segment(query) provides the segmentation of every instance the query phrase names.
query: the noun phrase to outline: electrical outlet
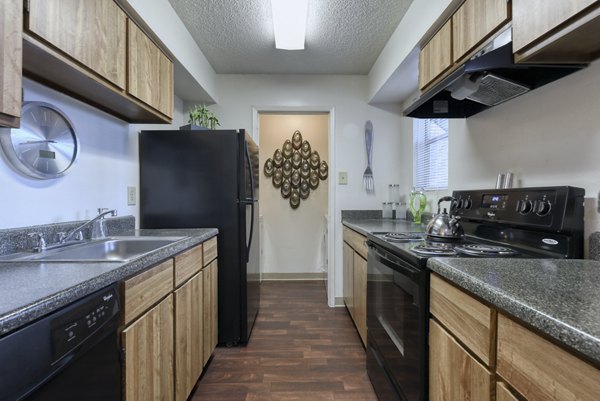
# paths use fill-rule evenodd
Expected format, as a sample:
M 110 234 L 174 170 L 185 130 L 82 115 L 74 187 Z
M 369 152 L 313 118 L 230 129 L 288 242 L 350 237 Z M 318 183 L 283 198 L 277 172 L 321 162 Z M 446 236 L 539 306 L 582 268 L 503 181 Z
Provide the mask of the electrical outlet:
M 127 204 L 131 206 L 134 205 L 136 205 L 137 196 L 136 191 L 136 187 L 127 186 Z
M 348 185 L 348 173 L 346 172 L 339 172 L 338 177 L 338 184 L 341 185 Z

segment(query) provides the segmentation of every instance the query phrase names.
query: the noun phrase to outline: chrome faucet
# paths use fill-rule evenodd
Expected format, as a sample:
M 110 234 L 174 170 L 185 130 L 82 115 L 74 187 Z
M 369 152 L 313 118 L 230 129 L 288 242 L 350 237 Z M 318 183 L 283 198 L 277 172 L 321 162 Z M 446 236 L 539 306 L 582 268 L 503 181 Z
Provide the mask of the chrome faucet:
M 63 244 L 68 240 L 74 235 L 82 230 L 88 226 L 96 223 L 100 223 L 98 227 L 94 226 L 92 230 L 92 239 L 105 238 L 104 227 L 101 223 L 105 216 L 109 214 L 114 217 L 118 215 L 116 209 L 110 210 L 103 208 L 98 208 L 98 215 L 92 219 L 75 228 L 64 235 L 62 235 L 58 243 Z M 80 239 L 83 236 L 77 235 Z

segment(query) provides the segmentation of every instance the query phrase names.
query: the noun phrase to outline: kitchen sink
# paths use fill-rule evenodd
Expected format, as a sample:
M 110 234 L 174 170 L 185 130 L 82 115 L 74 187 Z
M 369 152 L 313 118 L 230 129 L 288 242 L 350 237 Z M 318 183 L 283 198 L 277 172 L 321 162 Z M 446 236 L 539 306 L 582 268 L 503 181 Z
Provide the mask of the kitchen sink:
M 0 258 L 0 262 L 32 261 L 53 262 L 124 262 L 129 261 L 185 238 L 186 237 L 143 237 L 112 237 L 101 240 L 88 241 L 69 245 L 44 251 L 39 253 L 24 253 L 9 255 Z

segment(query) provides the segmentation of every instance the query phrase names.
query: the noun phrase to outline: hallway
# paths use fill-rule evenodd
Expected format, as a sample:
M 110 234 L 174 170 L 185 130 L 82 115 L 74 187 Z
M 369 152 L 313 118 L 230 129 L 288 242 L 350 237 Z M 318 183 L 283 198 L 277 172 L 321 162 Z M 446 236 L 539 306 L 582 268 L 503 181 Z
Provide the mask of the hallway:
M 365 353 L 357 333 L 345 308 L 328 308 L 326 298 L 326 290 L 322 281 L 267 281 L 262 284 L 261 309 L 247 347 L 226 348 L 218 347 L 211 362 L 190 399 L 194 401 L 377 401 L 365 369 Z

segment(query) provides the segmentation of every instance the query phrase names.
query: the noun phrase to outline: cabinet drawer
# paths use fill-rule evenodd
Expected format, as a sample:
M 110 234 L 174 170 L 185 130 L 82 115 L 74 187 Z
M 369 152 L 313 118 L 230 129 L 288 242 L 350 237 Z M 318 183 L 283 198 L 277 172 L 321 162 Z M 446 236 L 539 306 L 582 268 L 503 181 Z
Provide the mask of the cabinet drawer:
M 367 259 L 367 254 L 366 237 L 344 226 L 343 233 L 343 240 L 347 243 L 359 254 L 365 259 Z
M 491 401 L 491 384 L 492 378 L 491 374 L 486 368 L 473 358 L 439 325 L 434 321 L 430 319 L 430 353 L 429 386 L 430 390 L 429 401 L 465 400 L 482 401 Z
M 175 287 L 178 287 L 191 277 L 202 269 L 203 265 L 203 245 L 201 244 L 193 248 L 180 254 L 175 257 L 174 272 Z
M 207 265 L 214 260 L 218 256 L 217 249 L 217 237 L 214 237 L 203 243 L 204 247 L 204 260 L 203 265 L 205 266 Z
M 509 15 L 508 2 L 505 0 L 467 0 L 452 17 L 452 25 L 453 33 L 452 37 L 453 47 L 453 60 L 456 62 L 480 44 L 486 39 L 504 23 L 509 20 Z
M 170 259 L 123 282 L 122 289 L 124 306 L 123 311 L 124 324 L 126 325 L 172 291 L 173 289 L 173 260 Z
M 430 284 L 430 313 L 445 326 L 463 343 L 488 366 L 493 366 L 494 336 L 495 328 L 496 312 L 475 299 L 461 290 L 443 280 L 438 276 L 432 273 Z
M 452 66 L 452 20 L 449 20 L 423 48 L 420 53 L 419 64 L 419 88 L 422 89 L 446 71 Z
M 509 384 L 530 401 L 597 401 L 600 394 L 600 370 L 597 369 L 510 319 L 500 314 L 498 321 L 498 352 L 497 371 Z

